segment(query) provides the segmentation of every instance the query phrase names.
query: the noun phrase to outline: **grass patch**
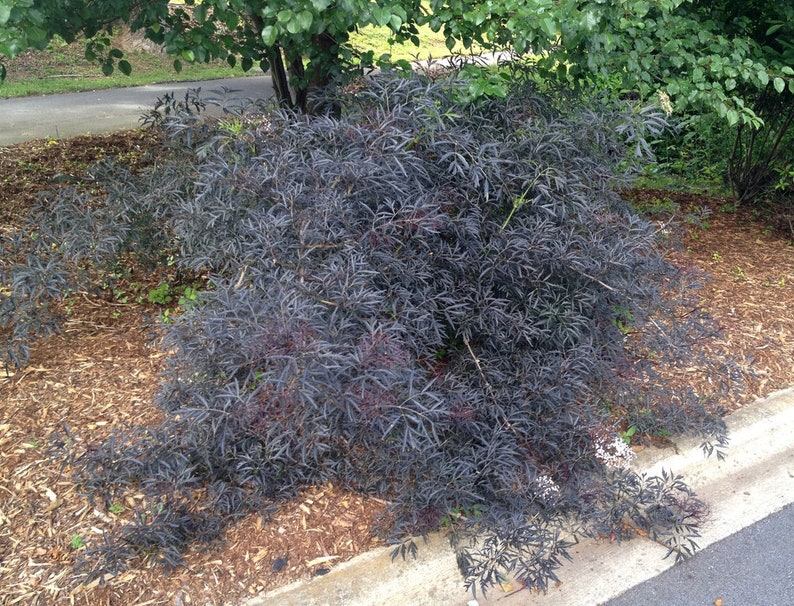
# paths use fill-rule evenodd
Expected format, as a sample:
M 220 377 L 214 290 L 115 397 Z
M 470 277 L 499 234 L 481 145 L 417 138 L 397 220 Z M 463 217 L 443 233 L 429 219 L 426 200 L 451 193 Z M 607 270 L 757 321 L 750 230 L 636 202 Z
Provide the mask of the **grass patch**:
M 198 81 L 236 77 L 246 75 L 241 70 L 224 67 L 201 66 L 201 69 L 185 70 L 178 74 L 172 69 L 136 74 L 135 70 L 129 77 L 120 74 L 107 77 L 101 75 L 93 76 L 68 75 L 44 77 L 40 80 L 28 80 L 15 83 L 11 82 L 0 87 L 0 98 L 9 98 L 48 94 L 76 92 L 136 86 L 165 82 Z M 256 75 L 252 70 L 247 75 Z
M 428 25 L 418 27 L 418 36 L 421 42 L 420 46 L 416 46 L 409 41 L 403 44 L 389 44 L 389 28 L 369 26 L 362 28 L 350 35 L 351 46 L 361 51 L 373 50 L 376 58 L 385 55 L 391 55 L 392 60 L 420 61 L 448 56 L 450 52 L 446 46 L 444 34 L 437 32 L 433 32 Z M 452 52 L 465 52 L 461 44 L 457 46 Z
M 132 75 L 126 76 L 117 70 L 110 76 L 103 76 L 98 65 L 85 59 L 83 42 L 68 44 L 56 40 L 44 51 L 28 51 L 7 62 L 8 76 L 0 88 L 0 99 L 45 94 L 74 92 L 151 84 L 161 82 L 191 81 L 244 76 L 244 72 L 238 67 L 233 69 L 224 62 L 219 61 L 208 64 L 185 65 L 180 74 L 173 69 L 173 58 L 137 51 L 131 51 L 125 54 L 133 66 Z

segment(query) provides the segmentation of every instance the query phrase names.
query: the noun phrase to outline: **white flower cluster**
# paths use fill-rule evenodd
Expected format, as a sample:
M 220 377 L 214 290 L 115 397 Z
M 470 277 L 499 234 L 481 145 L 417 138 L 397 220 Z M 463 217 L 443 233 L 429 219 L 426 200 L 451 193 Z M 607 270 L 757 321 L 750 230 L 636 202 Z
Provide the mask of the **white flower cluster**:
M 671 115 L 673 113 L 673 109 L 670 97 L 669 96 L 666 91 L 660 90 L 657 93 L 659 101 L 660 106 L 667 116 Z
M 609 467 L 624 469 L 630 467 L 634 459 L 635 454 L 627 443 L 619 435 L 599 434 L 595 440 L 595 457 L 602 463 Z
M 533 482 L 533 487 L 537 492 L 539 498 L 544 501 L 549 501 L 554 499 L 559 495 L 560 491 L 559 487 L 550 476 L 544 474 L 537 476 Z

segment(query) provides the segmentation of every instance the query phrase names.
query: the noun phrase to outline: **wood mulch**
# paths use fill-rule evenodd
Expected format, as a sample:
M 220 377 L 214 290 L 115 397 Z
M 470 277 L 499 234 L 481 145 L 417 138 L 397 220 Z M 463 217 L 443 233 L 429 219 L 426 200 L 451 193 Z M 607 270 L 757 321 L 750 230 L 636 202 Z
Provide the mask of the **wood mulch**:
M 46 454 L 50 437 L 68 427 L 72 429 L 76 447 L 99 440 L 115 427 L 155 423 L 161 414 L 150 404 L 166 354 L 150 346 L 146 330 L 146 306 L 76 298 L 63 332 L 36 343 L 29 366 L 0 378 L 0 605 L 83 604 L 93 606 L 168 606 L 233 604 L 258 593 L 298 579 L 308 579 L 378 544 L 370 532 L 384 504 L 328 485 L 308 489 L 266 521 L 255 515 L 242 520 L 227 531 L 222 544 L 186 553 L 186 567 L 167 573 L 132 563 L 128 569 L 102 583 L 83 584 L 71 566 L 85 545 L 100 541 L 104 533 L 110 534 L 132 515 L 137 500 L 134 494 L 115 508 L 116 514 L 91 506 L 63 469 Z M 687 226 L 682 249 L 670 254 L 677 263 L 706 270 L 712 277 L 701 292 L 703 302 L 723 331 L 722 341 L 741 363 L 746 382 L 740 399 L 722 403 L 729 411 L 794 383 L 794 307 L 789 304 L 794 294 L 794 249 L 788 236 L 774 231 L 762 220 L 745 211 L 719 212 L 727 201 L 688 194 L 642 190 L 631 195 L 643 199 L 671 198 L 685 207 L 709 205 L 714 210 L 704 226 Z M 0 216 L 6 225 L 18 217 L 36 188 L 22 184 L 11 192 L 9 169 L 47 163 L 46 147 L 68 147 L 68 142 L 35 142 L 0 150 Z M 78 150 L 94 145 L 99 155 L 111 141 L 120 145 L 128 135 L 75 140 Z

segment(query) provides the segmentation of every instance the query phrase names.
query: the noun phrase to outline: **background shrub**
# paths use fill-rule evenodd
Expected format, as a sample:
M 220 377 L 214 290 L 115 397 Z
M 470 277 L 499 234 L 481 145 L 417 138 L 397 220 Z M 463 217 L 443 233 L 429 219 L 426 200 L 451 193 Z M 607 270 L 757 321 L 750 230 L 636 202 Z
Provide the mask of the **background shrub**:
M 730 187 L 728 176 L 729 151 L 733 145 L 735 133 L 725 122 L 714 115 L 685 117 L 675 128 L 668 130 L 654 146 L 657 153 L 658 167 L 668 173 L 682 178 L 686 183 L 712 186 L 725 189 Z
M 691 278 L 667 262 L 657 246 L 657 228 L 633 212 L 614 190 L 647 158 L 646 134 L 657 134 L 665 124 L 657 112 L 599 98 L 543 96 L 517 77 L 507 98 L 467 101 L 467 85 L 452 78 L 432 82 L 386 76 L 337 101 L 342 117 L 311 117 L 276 111 L 211 123 L 177 111 L 162 122 L 173 134 L 174 158 L 137 177 L 116 166 L 98 167 L 92 175 L 106 195 L 60 194 L 5 248 L 22 263 L 3 272 L 2 315 L 9 361 L 23 362 L 28 334 L 51 326 L 46 302 L 77 288 L 87 288 L 121 261 L 157 263 L 170 256 L 182 272 L 206 277 L 206 286 L 189 309 L 163 330 L 162 346 L 171 353 L 156 402 L 168 413 L 161 426 L 120 431 L 73 460 L 77 477 L 90 496 L 111 505 L 128 489 L 148 494 L 148 507 L 117 537 L 88 551 L 84 564 L 92 575 L 123 567 L 126 558 L 144 557 L 175 566 L 188 542 L 218 539 L 229 520 L 326 481 L 388 500 L 392 504 L 380 531 L 403 555 L 417 548 L 409 539 L 454 520 L 451 536 L 467 584 L 488 587 L 505 568 L 533 587 L 545 588 L 569 545 L 579 535 L 629 536 L 631 526 L 649 532 L 681 556 L 692 550 L 705 509 L 678 477 L 643 478 L 628 470 L 630 454 L 616 427 L 625 420 L 644 431 L 695 432 L 705 437 L 706 450 L 725 444 L 724 423 L 705 408 L 731 381 L 730 369 L 713 367 L 714 394 L 678 389 L 658 375 L 667 366 L 717 363 L 700 359 L 698 344 L 712 330 L 691 298 Z

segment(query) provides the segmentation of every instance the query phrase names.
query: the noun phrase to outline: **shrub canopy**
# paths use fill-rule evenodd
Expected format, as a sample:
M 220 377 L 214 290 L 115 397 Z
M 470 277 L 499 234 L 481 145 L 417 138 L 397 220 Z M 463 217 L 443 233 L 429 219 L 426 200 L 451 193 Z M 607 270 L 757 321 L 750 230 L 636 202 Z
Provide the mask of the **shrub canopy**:
M 697 343 L 712 330 L 692 299 L 690 277 L 667 261 L 659 248 L 660 229 L 631 209 L 616 189 L 649 152 L 644 137 L 664 127 L 657 110 L 599 99 L 543 95 L 516 73 L 508 97 L 469 102 L 467 84 L 452 77 L 429 83 L 419 78 L 380 77 L 342 99 L 342 117 L 296 115 L 286 110 L 231 115 L 211 122 L 184 112 L 165 120 L 177 157 L 137 177 L 109 164 L 92 170 L 106 196 L 61 191 L 6 247 L 7 258 L 28 259 L 1 272 L 0 310 L 9 359 L 24 362 L 29 335 L 51 325 L 47 301 L 107 278 L 121 260 L 156 263 L 171 256 L 185 274 L 207 276 L 199 299 L 164 329 L 162 346 L 171 353 L 156 403 L 168 414 L 160 427 L 125 430 L 79 454 L 73 465 L 87 493 L 110 504 L 126 489 L 149 494 L 149 508 L 112 543 L 89 552 L 94 573 L 122 566 L 126 557 L 145 555 L 173 565 L 189 541 L 216 539 L 229 519 L 294 494 L 303 486 L 327 481 L 390 501 L 390 514 L 380 531 L 404 553 L 416 548 L 408 538 L 438 528 L 442 521 L 457 520 L 452 535 L 466 580 L 487 587 L 506 569 L 532 586 L 545 588 L 573 536 L 584 534 L 627 536 L 631 525 L 655 534 L 681 556 L 692 550 L 703 506 L 677 477 L 643 478 L 628 470 L 630 452 L 617 433 L 620 421 L 637 426 L 641 432 L 693 432 L 724 445 L 724 424 L 705 409 L 717 394 L 676 387 L 658 376 L 662 368 L 701 363 Z M 731 373 L 722 366 L 712 374 L 729 382 Z

